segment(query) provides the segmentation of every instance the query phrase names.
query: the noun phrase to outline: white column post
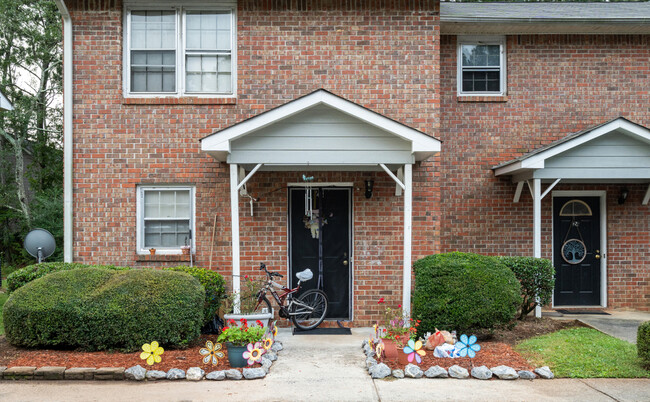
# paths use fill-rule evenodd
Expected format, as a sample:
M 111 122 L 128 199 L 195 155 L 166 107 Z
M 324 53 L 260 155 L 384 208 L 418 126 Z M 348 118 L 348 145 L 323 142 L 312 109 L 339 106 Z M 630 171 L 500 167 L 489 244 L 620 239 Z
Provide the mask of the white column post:
M 533 257 L 537 258 L 541 258 L 541 199 L 542 201 L 541 192 L 541 179 L 532 179 L 533 187 L 532 189 L 533 197 Z M 541 316 L 541 308 L 538 304 L 535 309 L 535 316 L 540 319 Z M 539 299 L 537 299 L 538 303 Z
M 411 289 L 411 278 L 412 238 L 412 164 L 405 164 L 404 167 L 404 247 L 403 270 L 403 294 L 402 305 L 405 316 L 410 317 Z
M 230 165 L 230 191 L 231 213 L 231 231 L 232 253 L 232 282 L 233 292 L 237 295 L 234 304 L 234 312 L 239 313 L 240 270 L 240 254 L 239 211 L 238 204 L 239 200 L 238 193 L 238 165 L 234 163 Z

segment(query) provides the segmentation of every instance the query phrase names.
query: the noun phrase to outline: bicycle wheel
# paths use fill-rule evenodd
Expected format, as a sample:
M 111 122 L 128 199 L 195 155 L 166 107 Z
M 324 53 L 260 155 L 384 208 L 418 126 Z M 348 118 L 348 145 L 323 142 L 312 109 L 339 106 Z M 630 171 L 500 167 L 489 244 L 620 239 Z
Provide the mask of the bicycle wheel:
M 291 319 L 295 326 L 302 330 L 309 330 L 317 327 L 324 319 L 326 315 L 328 307 L 328 300 L 326 295 L 322 290 L 313 289 L 304 293 L 294 301 L 291 313 Z
M 271 304 L 268 299 L 264 295 L 261 300 L 257 304 L 252 314 L 273 313 L 273 310 Z

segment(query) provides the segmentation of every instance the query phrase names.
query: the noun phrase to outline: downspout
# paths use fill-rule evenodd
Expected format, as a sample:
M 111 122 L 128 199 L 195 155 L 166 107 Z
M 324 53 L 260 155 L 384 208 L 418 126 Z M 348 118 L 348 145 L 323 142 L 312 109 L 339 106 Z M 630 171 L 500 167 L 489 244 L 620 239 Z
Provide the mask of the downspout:
M 73 160 L 73 45 L 73 41 L 72 22 L 69 11 L 63 0 L 54 0 L 62 16 L 64 37 L 63 42 L 63 65 L 64 73 L 63 77 L 64 111 L 63 125 L 64 129 L 64 138 L 63 142 L 64 150 L 64 262 L 72 262 L 73 258 L 73 213 L 72 209 L 73 203 L 72 178 Z

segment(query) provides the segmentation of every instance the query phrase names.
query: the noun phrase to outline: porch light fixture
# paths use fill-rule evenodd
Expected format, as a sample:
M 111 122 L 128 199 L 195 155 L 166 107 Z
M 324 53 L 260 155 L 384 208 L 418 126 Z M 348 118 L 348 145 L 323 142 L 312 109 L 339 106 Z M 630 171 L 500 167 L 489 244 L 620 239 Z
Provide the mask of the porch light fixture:
M 372 180 L 365 180 L 365 196 L 368 200 L 369 199 L 372 197 L 373 191 L 374 181 Z
M 623 188 L 618 199 L 618 203 L 619 205 L 623 205 L 628 197 L 629 193 L 629 191 L 627 188 Z

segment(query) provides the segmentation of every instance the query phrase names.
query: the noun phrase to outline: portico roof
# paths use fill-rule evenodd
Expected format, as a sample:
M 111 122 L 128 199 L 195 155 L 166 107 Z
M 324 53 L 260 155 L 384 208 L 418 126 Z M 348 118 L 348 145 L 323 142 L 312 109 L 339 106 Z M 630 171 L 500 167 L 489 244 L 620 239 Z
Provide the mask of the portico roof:
M 201 140 L 201 149 L 220 161 L 245 165 L 263 164 L 265 170 L 283 170 L 288 167 L 307 166 L 314 169 L 355 168 L 365 167 L 375 169 L 381 164 L 398 165 L 423 160 L 440 151 L 440 141 L 431 136 L 322 89 L 311 93 L 207 136 Z

